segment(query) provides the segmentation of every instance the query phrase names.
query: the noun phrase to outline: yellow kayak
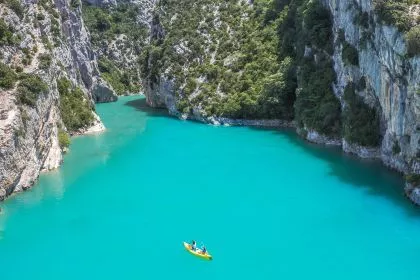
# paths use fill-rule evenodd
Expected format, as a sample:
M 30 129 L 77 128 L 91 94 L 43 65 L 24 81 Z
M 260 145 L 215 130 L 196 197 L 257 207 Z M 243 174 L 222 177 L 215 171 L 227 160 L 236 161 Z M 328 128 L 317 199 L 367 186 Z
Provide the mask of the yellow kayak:
M 184 243 L 184 247 L 192 254 L 198 257 L 208 260 L 212 260 L 212 257 L 207 251 L 204 255 L 200 249 L 196 248 L 196 251 L 192 250 L 192 246 L 189 243 L 185 242 Z

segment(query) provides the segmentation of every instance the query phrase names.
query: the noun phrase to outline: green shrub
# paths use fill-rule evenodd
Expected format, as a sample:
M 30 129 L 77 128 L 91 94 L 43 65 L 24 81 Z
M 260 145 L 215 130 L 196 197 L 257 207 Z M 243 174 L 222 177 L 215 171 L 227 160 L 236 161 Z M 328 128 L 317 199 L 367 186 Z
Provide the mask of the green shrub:
M 261 113 L 268 118 L 279 118 L 287 120 L 292 120 L 294 117 L 294 110 L 293 105 L 296 99 L 295 91 L 297 86 L 297 82 L 295 72 L 295 68 L 292 58 L 288 57 L 283 60 L 280 66 L 280 71 L 273 75 L 264 78 L 264 85 L 262 94 L 259 100 L 259 104 L 261 107 Z
M 356 16 L 354 20 L 356 24 L 364 28 L 364 29 L 368 29 L 369 27 L 369 13 L 365 11 L 365 12 L 360 11 Z
M 22 52 L 27 56 L 31 55 L 30 54 L 30 49 L 28 48 L 22 48 Z
M 38 76 L 34 74 L 23 74 L 20 78 L 20 82 L 18 87 L 19 99 L 20 103 L 25 104 L 29 106 L 34 106 L 39 95 L 46 92 L 48 88 L 47 84 Z
M 392 149 L 392 153 L 395 155 L 399 154 L 401 151 L 400 145 L 399 145 L 398 141 L 395 141 L 393 144 Z
M 15 130 L 15 134 L 17 138 L 20 138 L 25 136 L 25 129 L 22 127 L 18 128 L 20 129 Z
M 9 45 L 13 43 L 13 32 L 11 29 L 5 22 L 1 17 L 0 20 L 0 46 L 3 45 Z
M 134 85 L 132 84 L 130 75 L 126 72 L 122 72 L 115 66 L 113 62 L 107 59 L 103 58 L 98 61 L 98 67 L 101 73 L 101 76 L 112 86 L 116 93 L 120 95 L 125 93 L 134 91 Z
M 27 111 L 22 108 L 20 108 L 21 112 L 21 118 L 25 128 L 26 128 L 27 124 L 27 123 L 30 119 L 29 115 L 28 115 Z
M 379 17 L 381 21 L 388 25 L 395 25 L 400 31 L 405 32 L 409 31 L 415 24 L 413 19 L 409 12 L 409 6 L 416 4 L 420 4 L 420 1 L 416 0 L 374 0 L 375 11 Z
M 37 17 L 37 20 L 41 21 L 45 19 L 45 17 L 43 13 L 38 13 L 36 19 Z
M 69 147 L 71 140 L 70 142 L 70 137 L 68 133 L 65 131 L 61 129 L 59 129 L 58 133 L 58 137 L 59 145 L 61 148 L 62 149 Z
M 345 139 L 349 142 L 364 146 L 375 147 L 379 146 L 381 139 L 379 113 L 364 103 L 360 96 L 355 93 L 355 86 L 353 83 L 349 83 L 344 90 L 344 99 L 346 103 L 346 106 L 343 113 L 343 134 Z
M 359 82 L 357 86 L 357 88 L 360 92 L 361 91 L 365 90 L 367 85 L 366 84 L 366 78 L 367 77 L 363 76 L 359 79 Z
M 420 26 L 415 26 L 417 27 L 413 27 L 406 35 L 407 47 L 408 56 L 413 57 L 420 54 Z
M 59 37 L 61 36 L 61 32 L 59 24 L 57 20 L 53 18 L 51 20 L 51 31 L 53 35 L 53 39 L 56 41 L 58 41 Z
M 15 83 L 16 83 L 17 77 L 16 73 L 8 66 L 7 65 L 0 62 L 0 88 L 6 89 L 10 89 L 14 87 Z
M 342 44 L 344 44 L 345 40 L 346 42 L 345 35 L 345 31 L 343 29 L 339 29 L 338 36 L 338 42 Z
M 320 1 L 298 0 L 254 0 L 252 5 L 240 5 L 238 1 L 200 1 L 198 5 L 195 1 L 183 1 L 181 6 L 177 0 L 166 0 L 159 3 L 159 9 L 165 11 L 154 17 L 153 22 L 162 24 L 165 31 L 165 37 L 156 36 L 151 39 L 151 46 L 147 48 L 141 56 L 141 75 L 152 87 L 157 86 L 163 73 L 174 82 L 178 111 L 190 114 L 191 108 L 200 106 L 209 115 L 216 115 L 234 118 L 280 118 L 289 120 L 296 119 L 300 124 L 325 134 L 339 136 L 341 132 L 341 108 L 339 100 L 335 97 L 332 86 L 335 80 L 335 75 L 331 55 L 333 51 L 332 17 L 328 9 L 323 6 Z M 102 75 L 111 76 L 111 69 L 106 65 L 100 65 Z M 314 57 L 304 58 L 304 51 L 309 48 L 318 58 L 316 64 Z M 219 12 L 216 19 L 213 12 L 215 3 L 219 6 Z M 214 28 L 215 20 L 220 21 L 220 28 Z M 93 15 L 90 21 L 93 27 L 96 20 Z M 301 87 L 296 95 L 298 80 Z M 190 95 L 194 92 L 194 98 Z
M 81 3 L 80 4 L 80 0 L 71 0 L 71 3 L 70 4 L 73 9 L 75 9 L 79 7 Z
M 89 103 L 85 98 L 84 93 L 78 87 L 74 88 L 69 80 L 65 78 L 60 78 L 57 82 L 57 87 L 60 94 L 60 109 L 61 117 L 65 126 L 71 131 L 75 131 L 81 128 L 87 127 L 93 123 L 94 119 L 91 107 Z
M 22 59 L 22 63 L 26 66 L 30 64 L 31 64 L 31 56 L 27 57 L 26 57 Z
M 325 50 L 332 55 L 333 50 L 333 46 L 332 41 L 333 37 L 332 30 L 332 18 L 331 14 L 328 9 L 323 6 L 319 1 L 310 1 L 307 5 L 307 9 L 305 12 L 304 22 L 307 27 L 307 31 L 312 44 L 320 48 Z
M 204 1 L 197 5 L 192 1 L 183 1 L 183 5 L 179 5 L 179 1 L 162 1 L 162 8 L 178 15 L 169 25 L 170 18 L 163 15 L 154 17 L 155 22 L 161 21 L 166 31 L 166 38 L 152 38 L 152 44 L 142 56 L 142 78 L 151 82 L 151 87 L 158 84 L 161 73 L 165 72 L 174 82 L 178 100 L 178 109 L 184 113 L 189 112 L 193 106 L 201 106 L 208 115 L 216 115 L 234 118 L 278 118 L 293 119 L 294 114 L 293 105 L 295 99 L 296 79 L 294 54 L 278 58 L 277 48 L 286 44 L 280 44 L 277 34 L 277 21 L 278 7 L 285 7 L 276 2 L 274 7 L 270 1 L 253 1 L 254 6 L 240 5 L 234 1 L 218 1 L 221 27 L 214 28 L 215 15 L 211 12 L 213 4 L 209 1 Z M 184 55 L 175 50 L 180 47 L 180 42 L 184 42 L 188 49 Z M 321 23 L 316 25 L 315 29 L 322 30 L 324 18 L 320 17 Z M 314 22 L 316 15 L 308 15 L 308 22 Z M 295 45 L 286 50 L 294 52 Z M 195 97 L 190 99 L 192 91 Z M 210 34 L 208 38 L 203 34 Z
M 82 15 L 85 23 L 90 32 L 94 48 L 102 48 L 102 45 L 110 42 L 116 40 L 118 48 L 124 53 L 130 53 L 140 56 L 144 56 L 147 52 L 145 48 L 148 35 L 148 28 L 137 18 L 142 6 L 135 3 L 122 3 L 125 1 L 120 1 L 116 6 L 108 7 L 98 7 L 83 3 L 82 8 Z M 139 75 L 138 66 L 133 63 L 125 63 L 125 59 L 118 61 L 107 53 L 99 57 L 100 60 L 105 61 L 107 70 L 103 68 L 100 69 L 102 78 L 109 82 L 118 94 L 123 94 L 127 92 L 139 92 Z M 122 34 L 126 35 L 126 39 L 122 40 L 118 37 Z M 100 66 L 104 66 L 103 62 Z
M 141 46 L 145 43 L 142 41 L 146 38 L 147 34 L 146 26 L 143 25 L 136 19 L 140 9 L 140 6 L 132 3 L 118 3 L 118 5 L 114 7 L 103 8 L 87 5 L 82 5 L 83 17 L 84 21 L 92 35 L 93 42 L 97 43 L 106 39 L 112 39 L 121 34 L 125 34 L 133 42 L 138 42 Z
M 333 136 L 339 136 L 341 131 L 341 106 L 339 100 L 336 98 L 332 89 L 332 85 L 336 78 L 331 58 L 319 54 L 318 64 L 316 64 L 313 57 L 309 57 L 304 59 L 300 70 L 298 74 L 302 86 L 296 98 L 295 109 L 296 120 L 301 127 L 305 126 L 326 135 Z
M 49 10 L 49 13 L 53 15 L 54 19 L 58 19 L 60 16 L 57 10 L 53 8 L 52 9 L 52 5 L 48 10 Z
M 419 186 L 420 184 L 420 174 L 416 174 L 412 173 L 414 174 L 409 174 L 405 176 L 406 181 L 409 183 L 414 185 L 415 186 Z
M 51 43 L 48 38 L 48 36 L 44 35 L 41 38 L 42 42 L 47 49 L 51 51 L 53 47 Z
M 52 59 L 50 54 L 42 54 L 38 56 L 39 62 L 39 67 L 44 70 L 46 70 L 50 68 Z
M 357 49 L 346 41 L 345 41 L 343 45 L 342 54 L 342 58 L 345 64 L 347 65 L 351 65 L 358 66 L 359 64 L 359 55 Z
M 19 0 L 4 0 L 6 5 L 12 10 L 14 11 L 19 18 L 23 18 L 24 14 L 24 9 Z

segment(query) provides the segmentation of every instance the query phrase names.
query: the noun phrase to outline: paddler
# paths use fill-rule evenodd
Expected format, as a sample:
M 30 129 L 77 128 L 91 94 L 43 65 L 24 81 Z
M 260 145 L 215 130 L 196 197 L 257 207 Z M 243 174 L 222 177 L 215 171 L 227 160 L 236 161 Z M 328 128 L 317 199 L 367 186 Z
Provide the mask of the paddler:
M 196 242 L 194 239 L 191 243 L 191 248 L 194 252 L 196 249 Z

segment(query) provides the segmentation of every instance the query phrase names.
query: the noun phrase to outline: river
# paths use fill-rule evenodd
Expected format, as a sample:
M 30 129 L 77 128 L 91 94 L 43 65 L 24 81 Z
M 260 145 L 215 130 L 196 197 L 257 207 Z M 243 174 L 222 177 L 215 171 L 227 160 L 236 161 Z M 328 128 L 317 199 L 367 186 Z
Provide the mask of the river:
M 343 154 L 340 150 L 310 144 L 300 139 L 292 130 L 271 130 L 242 127 L 219 127 L 175 119 L 166 115 L 164 111 L 146 108 L 144 97 L 121 97 L 118 102 L 96 105 L 107 129 L 103 134 L 75 137 L 62 167 L 58 170 L 43 174 L 32 189 L 8 199 L 0 205 L 0 255 L 1 279 L 231 279 L 341 279 L 392 279 L 417 280 L 420 276 L 420 211 L 404 197 L 402 178 L 375 161 L 362 160 Z M 211 262 L 195 258 L 183 248 L 182 242 L 193 239 L 205 244 L 214 258 Z

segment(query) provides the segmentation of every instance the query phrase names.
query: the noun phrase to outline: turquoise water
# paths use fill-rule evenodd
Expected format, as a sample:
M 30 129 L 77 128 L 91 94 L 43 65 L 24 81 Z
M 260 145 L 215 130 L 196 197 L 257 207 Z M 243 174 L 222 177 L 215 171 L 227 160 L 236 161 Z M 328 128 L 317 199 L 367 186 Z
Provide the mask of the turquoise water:
M 290 131 L 274 131 L 241 127 L 217 127 L 173 119 L 161 112 L 147 109 L 141 97 L 124 97 L 116 103 L 98 105 L 97 109 L 108 129 L 104 134 L 76 137 L 61 169 L 41 176 L 38 184 L 31 190 L 13 197 L 0 205 L 3 211 L 0 215 L 0 257 L 1 279 L 195 279 L 384 279 L 420 279 L 420 212 L 403 197 L 401 177 L 373 162 L 361 161 L 343 154 L 337 150 L 307 144 Z M 211 262 L 196 258 L 185 251 L 181 241 L 194 239 L 205 244 L 215 259 Z

